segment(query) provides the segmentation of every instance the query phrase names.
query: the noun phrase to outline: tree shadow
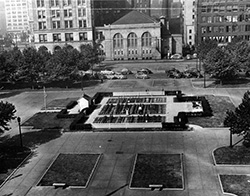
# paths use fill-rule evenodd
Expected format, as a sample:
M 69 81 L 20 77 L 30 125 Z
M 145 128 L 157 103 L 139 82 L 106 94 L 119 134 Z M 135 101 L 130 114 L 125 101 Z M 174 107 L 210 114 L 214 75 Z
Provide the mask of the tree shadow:
M 0 182 L 1 180 L 1 174 L 9 175 L 9 173 L 18 167 L 23 167 L 27 164 L 29 163 L 30 159 L 38 155 L 38 154 L 33 150 L 39 146 L 39 145 L 44 144 L 52 140 L 59 138 L 62 134 L 62 133 L 60 129 L 53 130 L 47 129 L 43 129 L 45 130 L 23 133 L 22 136 L 22 142 L 23 146 L 21 146 L 20 135 L 16 135 L 12 137 L 6 136 L 1 137 L 0 140 Z

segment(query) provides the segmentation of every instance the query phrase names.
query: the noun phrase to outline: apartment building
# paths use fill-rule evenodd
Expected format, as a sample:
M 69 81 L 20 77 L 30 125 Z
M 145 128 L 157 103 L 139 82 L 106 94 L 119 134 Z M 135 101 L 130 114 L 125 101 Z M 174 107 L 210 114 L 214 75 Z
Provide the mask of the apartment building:
M 79 49 L 82 44 L 92 44 L 93 40 L 93 15 L 91 6 L 91 0 L 33 0 L 33 8 L 34 41 L 35 46 L 38 48 L 41 46 L 45 46 L 48 50 L 52 52 L 65 46 L 71 47 Z
M 234 37 L 239 37 L 246 40 L 250 40 L 250 0 L 198 0 L 197 5 L 197 39 L 198 43 L 203 40 L 208 39 L 212 39 L 216 40 L 221 45 L 231 42 Z
M 18 33 L 22 31 L 26 31 L 29 30 L 29 26 L 28 7 L 28 0 L 5 0 L 5 11 L 6 25 L 6 29 L 8 33 Z
M 195 29 L 196 23 L 195 25 L 196 15 L 196 0 L 187 0 L 185 1 L 183 0 L 183 40 L 185 45 L 191 45 L 189 46 L 195 45 Z

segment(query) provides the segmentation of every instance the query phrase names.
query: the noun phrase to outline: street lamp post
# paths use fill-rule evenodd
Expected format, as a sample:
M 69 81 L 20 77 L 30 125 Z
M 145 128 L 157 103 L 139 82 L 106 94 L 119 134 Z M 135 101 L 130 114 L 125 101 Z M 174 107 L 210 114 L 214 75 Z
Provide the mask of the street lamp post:
M 17 118 L 19 129 L 20 143 L 21 147 L 23 147 L 22 137 L 21 128 L 21 123 L 20 125 L 21 121 L 21 119 L 22 118 L 18 117 Z

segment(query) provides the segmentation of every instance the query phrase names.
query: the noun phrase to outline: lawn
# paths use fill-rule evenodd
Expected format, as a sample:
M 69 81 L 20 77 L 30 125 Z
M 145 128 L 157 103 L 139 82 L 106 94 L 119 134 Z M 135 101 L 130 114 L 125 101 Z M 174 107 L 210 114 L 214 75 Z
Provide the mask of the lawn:
M 138 154 L 136 158 L 132 176 L 132 179 L 130 183 L 130 188 L 149 188 L 149 185 L 163 185 L 163 188 L 176 189 L 184 189 L 183 181 L 182 160 L 180 154 Z
M 101 155 L 99 154 L 59 154 L 59 155 L 53 163 L 42 179 L 39 183 L 38 185 L 41 186 L 52 186 L 54 182 L 55 183 L 66 183 L 67 186 L 79 186 L 86 187 L 97 165 L 99 159 Z
M 46 109 L 49 110 L 60 110 L 66 108 L 67 104 L 71 102 L 71 101 L 75 101 L 80 98 L 66 98 L 64 99 L 57 99 L 53 100 L 47 104 Z M 46 108 L 42 108 L 43 110 Z
M 190 117 L 188 118 L 189 122 L 189 124 L 193 124 L 198 125 L 204 127 L 223 127 L 223 123 L 226 116 L 226 111 L 229 110 L 233 110 L 234 112 L 235 107 L 229 98 L 229 97 L 224 96 L 220 96 L 206 95 L 205 97 L 208 101 L 210 104 L 211 108 L 213 112 L 213 116 L 209 117 Z
M 223 190 L 225 193 L 229 193 L 234 194 L 238 196 L 249 196 L 250 190 L 250 175 L 220 175 L 220 178 Z
M 221 147 L 215 150 L 214 153 L 216 164 L 220 164 L 239 165 L 250 165 L 250 148 L 247 148 L 243 146 L 236 146 L 232 148 L 228 147 Z
M 33 126 L 33 128 L 38 129 L 52 129 L 57 128 L 55 129 L 61 128 L 68 129 L 71 123 L 74 119 L 70 118 L 66 118 L 60 119 L 55 116 L 59 113 L 57 112 L 40 112 L 38 113 L 37 113 L 29 119 L 22 124 L 22 126 Z

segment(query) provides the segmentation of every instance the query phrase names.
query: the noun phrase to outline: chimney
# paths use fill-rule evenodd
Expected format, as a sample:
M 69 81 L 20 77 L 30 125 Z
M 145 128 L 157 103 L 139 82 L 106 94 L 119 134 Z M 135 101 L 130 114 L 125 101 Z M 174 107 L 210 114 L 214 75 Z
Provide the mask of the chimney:
M 160 19 L 161 24 L 165 26 L 166 24 L 166 17 L 165 16 L 161 16 Z

